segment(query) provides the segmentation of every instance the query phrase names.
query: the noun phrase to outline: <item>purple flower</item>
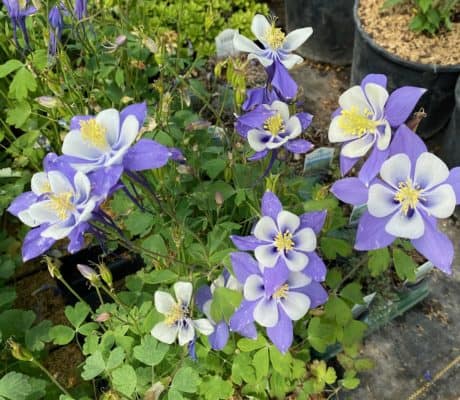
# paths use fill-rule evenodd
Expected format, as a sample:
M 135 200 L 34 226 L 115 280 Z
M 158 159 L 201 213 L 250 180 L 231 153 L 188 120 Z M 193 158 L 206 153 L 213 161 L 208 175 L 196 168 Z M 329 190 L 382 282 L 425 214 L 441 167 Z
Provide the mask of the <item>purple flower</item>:
M 236 125 L 237 130 L 240 135 L 247 139 L 251 148 L 256 151 L 255 159 L 265 156 L 269 151 L 279 149 L 281 146 L 294 153 L 304 153 L 310 150 L 313 146 L 309 141 L 301 139 L 297 139 L 301 133 L 311 122 L 312 116 L 305 113 L 290 116 L 288 105 L 280 101 L 275 101 L 270 105 L 265 104 L 257 107 L 252 111 L 238 118 Z
M 28 33 L 26 27 L 26 17 L 33 14 L 37 11 L 36 7 L 29 5 L 29 0 L 3 0 L 3 4 L 4 4 L 10 17 L 13 28 L 13 32 L 15 43 L 17 48 L 20 49 L 19 43 L 17 39 L 17 29 L 18 27 L 22 30 L 26 46 L 28 49 L 30 46 Z
M 257 106 L 264 104 L 271 104 L 277 100 L 283 101 L 283 99 L 278 95 L 274 89 L 266 87 L 260 87 L 256 88 L 248 89 L 246 93 L 246 98 L 242 106 L 242 110 L 246 112 L 252 110 Z
M 442 160 L 427 151 L 426 147 L 419 137 L 407 128 L 401 128 L 395 137 L 390 156 L 380 167 L 380 179 L 374 179 L 369 187 L 356 178 L 346 178 L 335 183 L 331 190 L 339 199 L 353 204 L 367 203 L 367 210 L 360 219 L 355 246 L 359 250 L 370 250 L 385 247 L 392 243 L 397 237 L 409 239 L 416 249 L 442 271 L 450 274 L 453 257 L 453 246 L 449 238 L 437 229 L 436 218 L 448 218 L 453 212 L 456 204 L 460 203 L 460 168 L 454 168 L 450 172 Z
M 104 110 L 96 116 L 77 116 L 72 119 L 70 125 L 71 130 L 64 139 L 62 150 L 64 160 L 71 164 L 74 168 L 85 173 L 103 168 L 110 168 L 116 166 L 120 166 L 129 171 L 137 171 L 163 167 L 175 153 L 166 147 L 150 139 L 141 139 L 133 145 L 146 118 L 147 110 L 145 102 L 131 105 L 123 109 L 120 113 L 114 109 Z
M 34 258 L 44 253 L 58 240 L 68 237 L 70 241 L 68 250 L 72 253 L 81 249 L 84 244 L 83 234 L 88 228 L 88 222 L 91 218 L 93 213 L 106 196 L 107 185 L 103 183 L 100 176 L 96 175 L 91 179 L 82 172 L 74 170 L 57 159 L 56 155 L 50 154 L 45 161 L 45 171 L 34 174 L 31 181 L 32 191 L 23 193 L 14 200 L 8 209 L 10 213 L 16 216 L 25 224 L 33 228 L 26 236 L 22 248 L 22 254 L 24 261 Z
M 81 20 L 87 16 L 87 1 L 85 0 L 75 0 L 75 4 L 74 11 L 76 16 L 78 20 Z
M 57 43 L 61 38 L 63 26 L 64 26 L 63 17 L 61 10 L 58 6 L 54 6 L 50 11 L 48 18 L 51 27 L 50 32 L 50 37 L 48 49 L 49 54 L 53 56 L 57 53 Z
M 373 150 L 367 162 L 363 167 L 363 180 L 369 181 L 377 174 L 382 163 L 387 158 L 393 129 L 397 129 L 407 120 L 421 96 L 425 93 L 425 89 L 408 86 L 402 87 L 396 90 L 389 95 L 386 89 L 387 79 L 385 75 L 371 74 L 365 77 L 360 85 L 353 86 L 341 95 L 339 99 L 340 108 L 334 112 L 328 135 L 331 142 L 336 143 L 343 143 L 340 155 L 341 171 L 343 175 L 347 173 L 359 159 Z
M 241 292 L 242 286 L 226 269 L 216 280 L 214 280 L 210 287 L 205 285 L 198 289 L 196 297 L 196 302 L 199 309 L 203 312 L 214 327 L 214 332 L 209 337 L 209 341 L 213 350 L 220 350 L 224 348 L 228 341 L 229 335 L 229 328 L 227 322 L 223 320 L 215 322 L 211 316 L 211 307 L 213 299 L 213 295 L 216 288 L 222 287 Z M 242 330 L 250 336 L 255 333 L 255 327 L 253 324 Z
M 264 194 L 262 201 L 262 217 L 256 224 L 252 236 L 231 236 L 234 245 L 240 250 L 247 251 L 253 251 L 256 258 L 261 265 L 266 268 L 272 268 L 281 264 L 291 271 L 303 271 L 317 282 L 325 279 L 326 269 L 324 264 L 314 251 L 317 243 L 316 236 L 324 224 L 326 212 L 308 213 L 304 214 L 299 217 L 283 209 L 279 200 L 272 192 L 268 191 Z
M 267 334 L 270 339 L 281 352 L 287 352 L 292 343 L 293 339 L 293 330 L 292 321 L 296 321 L 305 316 L 309 309 L 324 303 L 327 299 L 327 293 L 322 286 L 303 273 L 290 271 L 282 265 L 278 265 L 274 268 L 263 268 L 261 264 L 256 262 L 249 254 L 238 252 L 232 254 L 231 258 L 233 270 L 239 282 L 244 285 L 243 290 L 244 299 L 240 306 L 230 320 L 230 329 L 243 334 L 242 329 L 255 322 L 262 326 L 267 328 Z

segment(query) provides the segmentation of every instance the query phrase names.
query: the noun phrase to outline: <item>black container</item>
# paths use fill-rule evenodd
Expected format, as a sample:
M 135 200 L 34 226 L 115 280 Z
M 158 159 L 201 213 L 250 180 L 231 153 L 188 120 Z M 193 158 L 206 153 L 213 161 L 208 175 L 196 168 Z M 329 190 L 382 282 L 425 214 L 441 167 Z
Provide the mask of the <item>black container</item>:
M 353 13 L 353 6 L 354 0 L 285 0 L 286 20 L 286 28 L 288 32 L 299 28 L 308 27 L 313 27 L 313 35 L 296 51 L 303 56 L 316 61 L 325 62 L 337 65 L 341 65 L 350 64 L 352 59 L 354 34 Z
M 60 260 L 62 264 L 60 270 L 65 280 L 86 302 L 92 306 L 99 306 L 99 301 L 95 289 L 90 286 L 88 281 L 81 275 L 77 268 L 77 264 L 82 264 L 87 265 L 97 270 L 93 263 L 99 263 L 102 259 L 112 274 L 114 283 L 121 280 L 126 276 L 134 273 L 144 266 L 143 260 L 139 255 L 128 253 L 123 250 L 118 250 L 102 258 L 103 253 L 100 247 L 94 246 L 83 250 L 77 253 L 64 256 Z M 67 304 L 74 304 L 77 300 L 59 280 L 58 283 L 62 293 Z
M 399 87 L 408 85 L 422 87 L 428 89 L 419 102 L 416 109 L 423 107 L 427 115 L 421 122 L 417 131 L 423 138 L 429 138 L 443 132 L 451 116 L 455 103 L 454 88 L 460 73 L 460 64 L 451 66 L 441 66 L 430 64 L 423 64 L 405 60 L 387 51 L 375 43 L 371 37 L 363 30 L 358 14 L 359 0 L 356 0 L 354 10 L 354 20 L 356 28 L 351 76 L 351 83 L 355 85 L 360 83 L 363 77 L 370 73 L 381 73 L 388 76 L 388 90 L 391 91 Z
M 451 118 L 443 137 L 441 153 L 442 157 L 451 168 L 455 167 L 460 165 L 460 76 L 456 83 L 455 94 L 455 100 L 456 104 Z

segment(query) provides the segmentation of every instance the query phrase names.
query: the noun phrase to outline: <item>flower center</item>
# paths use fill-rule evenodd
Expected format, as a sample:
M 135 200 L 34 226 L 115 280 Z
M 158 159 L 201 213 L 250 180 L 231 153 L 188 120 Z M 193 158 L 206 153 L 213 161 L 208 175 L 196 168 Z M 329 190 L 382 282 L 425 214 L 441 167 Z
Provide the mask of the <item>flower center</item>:
M 288 284 L 284 284 L 278 288 L 274 293 L 272 296 L 275 299 L 283 299 L 287 297 L 287 293 L 289 289 L 289 288 Z
M 264 129 L 270 132 L 273 136 L 277 136 L 280 132 L 284 130 L 284 123 L 282 118 L 280 114 L 278 112 L 277 114 L 268 118 L 267 119 L 264 124 Z
M 165 321 L 167 325 L 171 326 L 182 320 L 188 316 L 188 308 L 179 303 L 175 303 L 177 304 L 174 304 L 171 310 L 167 315 Z
M 374 130 L 380 123 L 369 118 L 372 114 L 371 110 L 366 109 L 362 112 L 355 106 L 350 107 L 352 108 L 346 110 L 342 110 L 338 123 L 339 127 L 346 133 L 350 135 L 355 136 L 361 137 L 366 133 Z
M 108 145 L 106 137 L 106 129 L 94 119 L 80 121 L 80 128 L 81 134 L 83 139 L 91 144 L 95 147 L 101 149 L 105 148 Z
M 282 31 L 281 28 L 277 28 L 273 22 L 270 27 L 266 30 L 264 39 L 270 47 L 274 50 L 276 50 L 282 47 L 283 43 L 284 43 L 285 35 Z
M 294 243 L 292 239 L 292 234 L 288 231 L 287 230 L 284 234 L 280 232 L 279 232 L 275 238 L 274 243 L 275 246 L 279 252 L 292 250 L 294 247 Z
M 20 10 L 24 10 L 25 9 L 27 4 L 27 0 L 19 0 L 18 3 Z
M 45 182 L 41 185 L 40 189 L 42 193 L 48 193 L 52 191 L 52 190 L 51 186 L 49 182 Z
M 401 205 L 401 212 L 405 215 L 407 215 L 410 209 L 415 209 L 419 201 L 420 197 L 421 190 L 419 189 L 417 185 L 413 185 L 409 177 L 405 182 L 401 182 L 398 184 L 399 190 L 394 196 L 394 200 L 399 202 Z
M 74 205 L 71 201 L 73 193 L 69 192 L 64 192 L 62 193 L 49 195 L 50 202 L 50 208 L 55 211 L 59 219 L 63 221 L 67 219 L 68 213 L 75 209 Z

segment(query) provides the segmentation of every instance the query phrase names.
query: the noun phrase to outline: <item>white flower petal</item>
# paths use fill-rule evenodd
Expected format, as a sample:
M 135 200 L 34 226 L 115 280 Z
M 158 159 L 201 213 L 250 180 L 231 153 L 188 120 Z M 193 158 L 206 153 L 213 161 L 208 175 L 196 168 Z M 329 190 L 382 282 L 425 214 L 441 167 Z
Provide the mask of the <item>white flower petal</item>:
M 190 304 L 193 288 L 192 284 L 189 282 L 183 282 L 179 281 L 174 284 L 173 287 L 175 295 L 178 301 L 187 306 Z
M 37 226 L 43 223 L 55 223 L 60 221 L 60 219 L 53 207 L 53 203 L 49 200 L 45 200 L 40 202 L 32 204 L 28 209 L 29 215 L 32 219 L 37 222 Z
M 253 18 L 251 26 L 251 30 L 258 40 L 263 43 L 265 47 L 268 47 L 266 40 L 265 42 L 265 37 L 267 32 L 270 28 L 271 26 L 266 17 L 260 14 L 256 14 Z
M 278 232 L 277 226 L 272 218 L 268 216 L 263 216 L 257 223 L 254 229 L 254 236 L 258 239 L 266 241 L 271 242 L 273 241 Z
M 30 227 L 35 227 L 40 225 L 41 223 L 42 222 L 38 221 L 30 215 L 29 210 L 29 208 L 18 213 L 17 217 L 18 217 L 21 222 Z
M 154 295 L 155 308 L 156 308 L 158 312 L 165 315 L 169 313 L 172 309 L 176 303 L 174 299 L 169 293 L 162 291 L 156 291 Z
M 339 104 L 342 109 L 349 109 L 353 107 L 358 108 L 358 110 L 362 112 L 367 109 L 368 110 L 371 108 L 360 86 L 356 85 L 345 91 L 339 98 Z
M 316 236 L 314 232 L 311 228 L 307 227 L 307 228 L 302 229 L 295 234 L 293 238 L 295 245 L 295 249 L 298 250 L 309 252 L 313 251 L 316 248 L 317 242 Z
M 378 134 L 377 145 L 378 150 L 383 150 L 387 149 L 390 143 L 391 139 L 391 134 L 392 132 L 391 127 L 387 121 L 383 121 L 385 122 L 385 129 L 383 135 L 382 134 Z
M 214 322 L 211 316 L 211 311 L 212 299 L 211 299 L 207 301 L 203 304 L 203 312 L 205 315 L 211 322 L 215 324 L 215 320 Z
M 257 247 L 254 252 L 255 257 L 262 267 L 266 267 L 270 268 L 274 267 L 279 257 L 279 253 L 273 245 L 263 245 Z
M 271 135 L 267 134 L 263 131 L 258 129 L 252 129 L 247 133 L 248 142 L 251 148 L 257 152 L 265 150 L 267 148 L 267 144 L 271 138 Z
M 50 191 L 50 184 L 49 182 L 47 173 L 43 172 L 38 172 L 33 175 L 31 179 L 31 186 L 32 192 L 37 195 L 42 195 L 40 194 L 46 193 Z
M 66 155 L 93 161 L 98 160 L 104 154 L 97 148 L 92 146 L 86 141 L 81 137 L 81 132 L 78 130 L 71 130 L 65 137 L 63 143 L 62 149 L 62 153 Z
M 214 290 L 217 288 L 226 286 L 225 285 L 225 279 L 223 274 L 220 274 L 218 278 L 217 278 L 211 283 L 210 287 L 211 293 L 214 293 Z
M 313 29 L 310 27 L 304 27 L 306 28 L 297 29 L 289 33 L 286 37 L 282 47 L 284 51 L 291 52 L 295 50 L 303 44 L 313 33 Z
M 242 290 L 242 286 L 236 278 L 232 275 L 230 275 L 225 286 L 226 288 L 234 290 L 240 291 Z
M 76 202 L 80 203 L 85 201 L 89 198 L 91 191 L 91 184 L 87 176 L 81 172 L 79 171 L 75 174 L 74 179 L 75 193 L 77 200 Z
M 131 146 L 135 140 L 139 132 L 139 123 L 137 119 L 134 115 L 128 115 L 125 119 L 121 128 L 120 136 L 116 146 L 118 148 L 123 148 Z
M 294 54 L 289 54 L 282 57 L 281 58 L 281 63 L 288 69 L 290 69 L 294 67 L 294 66 L 303 62 L 303 58 L 298 55 Z
M 243 290 L 244 296 L 246 300 L 253 301 L 258 299 L 264 296 L 264 286 L 263 279 L 258 275 L 250 275 L 246 280 Z
M 342 147 L 341 154 L 346 157 L 352 158 L 356 158 L 364 156 L 370 149 L 373 145 L 375 141 L 375 134 L 366 134 L 366 135 L 356 140 L 354 140 L 346 144 Z
M 267 143 L 266 148 L 272 150 L 270 149 L 275 149 L 280 147 L 284 144 L 289 140 L 287 136 L 283 139 L 282 139 L 278 137 L 275 140 L 274 138 L 268 142 Z
M 291 320 L 296 321 L 302 318 L 308 311 L 310 307 L 311 302 L 308 296 L 297 292 L 289 291 L 286 298 L 280 300 L 280 303 L 284 310 Z
M 389 220 L 384 229 L 390 234 L 394 236 L 403 238 L 412 239 L 416 239 L 421 237 L 424 233 L 424 222 L 422 217 L 416 208 L 411 214 L 411 216 L 409 217 L 400 212 L 395 213 L 393 217 Z
M 108 109 L 100 112 L 96 117 L 96 122 L 102 126 L 105 130 L 105 134 L 108 144 L 112 147 L 119 140 L 120 124 L 120 117 L 119 112 L 115 109 Z
M 366 84 L 364 89 L 368 100 L 372 107 L 372 111 L 377 115 L 382 116 L 385 105 L 388 99 L 389 95 L 385 88 L 381 86 L 373 83 Z
M 380 171 L 380 175 L 383 180 L 387 183 L 392 186 L 397 190 L 400 182 L 406 182 L 409 177 L 410 179 L 411 169 L 411 163 L 410 159 L 407 155 L 403 153 L 399 153 L 391 157 L 382 164 Z
M 48 173 L 48 177 L 51 188 L 53 193 L 59 194 L 60 193 L 74 193 L 74 188 L 65 175 L 58 171 L 51 171 L 49 172 Z
M 307 255 L 303 253 L 293 250 L 287 251 L 284 257 L 285 262 L 289 270 L 294 271 L 301 271 L 307 266 L 309 259 Z
M 264 51 L 259 47 L 252 41 L 246 37 L 238 33 L 236 33 L 234 37 L 233 42 L 235 49 L 242 52 L 250 53 L 258 55 L 262 55 Z
M 416 162 L 415 168 L 414 179 L 414 183 L 420 186 L 422 189 L 427 190 L 433 187 L 442 183 L 448 178 L 449 174 L 449 170 L 445 163 L 438 157 L 431 153 L 425 152 L 420 155 Z
M 283 121 L 286 122 L 289 120 L 290 116 L 289 108 L 287 104 L 278 100 L 275 100 L 269 107 L 270 109 L 279 113 L 280 114 Z
M 178 338 L 179 345 L 182 346 L 190 342 L 194 339 L 195 334 L 195 330 L 192 322 L 191 319 L 187 319 L 185 323 L 181 326 L 179 327 Z
M 424 199 L 424 206 L 429 213 L 437 218 L 446 218 L 450 217 L 453 213 L 455 209 L 456 203 L 456 198 L 455 193 L 451 185 L 447 184 L 444 184 L 437 187 L 431 191 L 427 193 L 423 193 L 422 195 Z
M 256 322 L 262 326 L 267 327 L 272 327 L 276 325 L 278 321 L 278 309 L 277 304 L 275 300 L 262 299 L 256 306 L 254 310 L 253 316 Z
M 278 214 L 277 219 L 278 231 L 284 234 L 288 231 L 293 234 L 295 233 L 298 228 L 300 224 L 300 220 L 298 216 L 288 211 L 283 210 Z
M 271 58 L 267 57 L 265 53 L 263 52 L 260 54 L 250 53 L 248 56 L 248 60 L 255 59 L 256 59 L 265 67 L 272 65 L 274 60 Z
M 83 209 L 79 209 L 80 214 L 78 215 L 77 219 L 76 224 L 79 223 L 87 221 L 91 218 L 92 218 L 92 213 L 96 206 L 96 202 L 94 199 L 90 199 L 85 205 Z
M 289 274 L 287 283 L 290 289 L 293 289 L 303 287 L 308 285 L 311 283 L 312 279 L 308 276 L 301 272 L 290 271 Z
M 286 124 L 285 128 L 285 132 L 290 134 L 287 138 L 292 139 L 296 138 L 300 135 L 302 131 L 302 127 L 299 118 L 295 116 L 292 116 Z
M 56 223 L 51 225 L 41 233 L 41 236 L 47 238 L 51 238 L 57 240 L 63 239 L 64 238 L 68 236 L 75 227 L 75 225 L 73 222 L 69 227 L 69 221 L 62 221 L 64 222 Z
M 378 218 L 385 217 L 391 214 L 401 207 L 399 203 L 394 201 L 395 192 L 384 186 L 380 184 L 372 184 L 369 189 L 369 195 L 367 205 L 368 210 L 370 214 Z
M 163 343 L 172 344 L 175 340 L 177 336 L 178 332 L 178 326 L 174 324 L 175 325 L 169 325 L 164 322 L 160 322 L 155 325 L 151 331 L 151 335 L 158 340 Z
M 203 334 L 207 336 L 213 333 L 214 329 L 213 325 L 212 325 L 208 319 L 201 318 L 203 319 L 199 319 L 193 320 L 193 325 L 196 330 Z
M 331 123 L 328 130 L 328 140 L 332 143 L 339 143 L 348 141 L 354 138 L 353 137 L 353 136 L 345 132 L 340 126 L 340 122 L 343 117 L 342 115 L 338 115 L 332 119 Z

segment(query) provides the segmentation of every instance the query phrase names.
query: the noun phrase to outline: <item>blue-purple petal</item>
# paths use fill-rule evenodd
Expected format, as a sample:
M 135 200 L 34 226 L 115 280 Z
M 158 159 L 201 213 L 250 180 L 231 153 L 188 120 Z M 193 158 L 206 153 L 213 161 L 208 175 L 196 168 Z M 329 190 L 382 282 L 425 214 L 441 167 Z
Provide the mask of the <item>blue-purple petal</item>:
M 186 161 L 186 157 L 185 157 L 180 149 L 173 147 L 169 147 L 169 150 L 171 155 L 171 159 L 176 162 L 180 162 L 179 163 Z
M 446 183 L 451 185 L 455 193 L 456 199 L 456 204 L 460 204 L 460 167 L 456 167 L 451 170 L 448 178 L 446 181 Z
M 337 198 L 346 203 L 354 205 L 359 205 L 367 203 L 368 197 L 368 189 L 363 182 L 359 179 L 355 177 L 350 177 L 348 178 L 344 178 L 335 182 L 332 186 L 330 190 Z
M 373 250 L 386 247 L 392 243 L 396 238 L 385 231 L 385 226 L 391 216 L 383 218 L 377 218 L 371 215 L 366 211 L 360 219 L 357 231 L 355 246 L 354 246 L 356 250 L 364 251 Z
M 141 139 L 133 146 L 126 153 L 123 160 L 123 165 L 125 169 L 132 171 L 140 171 L 150 169 L 160 168 L 166 164 L 171 156 L 171 153 L 168 148 L 150 139 Z
M 393 91 L 389 97 L 385 107 L 385 117 L 392 127 L 397 128 L 407 120 L 410 116 L 419 100 L 426 91 L 426 89 L 409 86 L 404 86 Z
M 7 209 L 7 211 L 11 214 L 15 216 L 17 216 L 19 212 L 20 212 L 27 209 L 38 200 L 38 196 L 33 193 L 32 191 L 23 193 L 16 197 Z
M 251 275 L 256 274 L 260 274 L 257 261 L 253 257 L 247 253 L 241 252 L 233 252 L 230 256 L 233 272 L 238 281 L 242 284 L 244 284 L 247 278 Z
M 197 291 L 195 295 L 195 301 L 199 310 L 203 313 L 203 307 L 206 302 L 212 299 L 212 294 L 209 286 L 207 285 L 202 285 Z
M 231 235 L 230 238 L 235 246 L 240 250 L 246 251 L 250 251 L 254 250 L 258 246 L 266 244 L 265 242 L 258 239 L 251 235 L 249 236 L 245 236 Z
M 308 227 L 310 227 L 315 233 L 317 236 L 321 232 L 327 216 L 327 210 L 323 210 L 321 211 L 317 211 L 305 213 L 299 216 L 300 222 L 299 230 Z
M 313 144 L 310 142 L 304 139 L 293 139 L 295 140 L 290 140 L 284 144 L 284 148 L 285 148 L 289 151 L 296 154 L 303 154 L 307 152 L 313 148 Z
M 359 158 L 352 158 L 346 157 L 341 154 L 340 155 L 339 159 L 340 163 L 340 167 L 341 175 L 343 176 L 347 174 L 359 160 Z
M 257 152 L 252 155 L 253 156 L 248 157 L 248 160 L 251 161 L 256 161 L 261 159 L 267 156 L 267 155 L 269 151 L 267 150 L 262 150 L 264 151 Z
M 41 255 L 47 251 L 55 242 L 55 240 L 51 238 L 45 238 L 41 236 L 41 232 L 48 228 L 49 225 L 44 225 L 30 230 L 25 237 L 23 242 L 22 249 L 22 257 L 24 262 L 28 261 Z
M 249 324 L 254 322 L 253 312 L 255 308 L 258 303 L 257 301 L 251 301 L 243 300 L 239 308 L 238 308 L 230 319 L 229 324 L 231 330 L 234 331 L 239 332 L 245 328 Z
M 405 125 L 401 125 L 399 129 L 395 133 L 392 141 L 389 148 L 390 152 L 389 157 L 390 157 L 396 154 L 403 153 L 407 154 L 410 159 L 412 164 L 412 168 L 414 168 L 418 158 L 422 153 L 427 151 L 427 148 L 423 141 L 416 133 L 411 130 Z
M 69 235 L 69 239 L 70 241 L 67 249 L 71 254 L 75 253 L 79 251 L 85 246 L 84 233 L 88 230 L 89 226 L 89 224 L 85 222 L 80 224 L 73 229 Z
M 107 168 L 102 167 L 87 175 L 91 183 L 92 191 L 92 195 L 99 197 L 102 200 L 106 198 L 109 194 L 113 192 L 113 188 L 119 183 L 121 176 L 123 172 L 123 167 L 118 165 L 119 166 L 105 167 Z
M 327 270 L 326 266 L 321 258 L 315 251 L 307 253 L 309 260 L 308 264 L 302 271 L 303 273 L 311 278 L 317 282 L 323 282 L 326 278 Z
M 266 191 L 263 196 L 261 206 L 262 215 L 271 217 L 275 222 L 279 213 L 283 210 L 283 206 L 278 198 L 274 193 L 270 191 Z
M 257 330 L 255 324 L 252 322 L 241 328 L 238 332 L 241 335 L 252 339 L 256 339 L 257 337 Z
M 267 334 L 270 339 L 273 343 L 278 349 L 282 353 L 286 353 L 291 345 L 293 341 L 293 328 L 291 319 L 287 315 L 282 308 L 283 307 L 278 307 L 279 315 L 278 323 L 273 327 L 267 328 Z
M 373 83 L 378 85 L 381 86 L 386 89 L 387 85 L 387 78 L 385 75 L 381 74 L 368 74 L 368 75 L 364 77 L 361 83 L 361 87 L 364 91 L 366 85 L 369 83 Z
M 236 125 L 236 129 L 238 133 L 242 136 L 246 138 L 249 130 L 256 128 L 261 128 L 267 119 L 275 113 L 263 105 L 258 105 L 255 109 L 241 116 L 237 120 Z
M 143 125 L 147 116 L 147 107 L 146 102 L 141 102 L 143 103 L 138 103 L 130 105 L 124 108 L 120 113 L 120 126 L 122 126 L 124 121 L 126 117 L 130 115 L 134 115 L 138 121 L 139 123 L 139 127 L 140 129 Z
M 270 298 L 275 291 L 286 282 L 289 276 L 289 270 L 285 264 L 285 263 L 280 256 L 276 264 L 273 268 L 265 268 L 263 274 L 265 294 L 266 298 Z
M 293 289 L 293 290 L 304 294 L 308 296 L 311 301 L 310 308 L 315 308 L 323 304 L 327 301 L 328 297 L 328 293 L 321 284 L 313 280 L 310 284 L 300 288 Z
M 269 81 L 276 90 L 279 96 L 284 99 L 287 100 L 293 99 L 297 93 L 298 87 L 296 83 L 284 65 L 277 60 L 275 60 L 270 66 L 266 68 L 269 77 Z
M 296 115 L 299 119 L 301 123 L 302 131 L 306 130 L 310 125 L 313 119 L 313 115 L 310 114 L 305 112 L 299 112 L 301 113 L 297 113 Z
M 211 347 L 215 350 L 221 350 L 224 348 L 228 341 L 229 337 L 229 329 L 227 324 L 223 321 L 217 324 L 216 325 L 214 331 L 209 337 L 209 341 L 211 345 Z
M 388 157 L 390 150 L 389 146 L 386 150 L 379 150 L 376 145 L 372 151 L 368 159 L 364 163 L 361 168 L 358 177 L 363 183 L 368 186 L 371 181 L 378 175 L 381 167 L 384 162 Z

